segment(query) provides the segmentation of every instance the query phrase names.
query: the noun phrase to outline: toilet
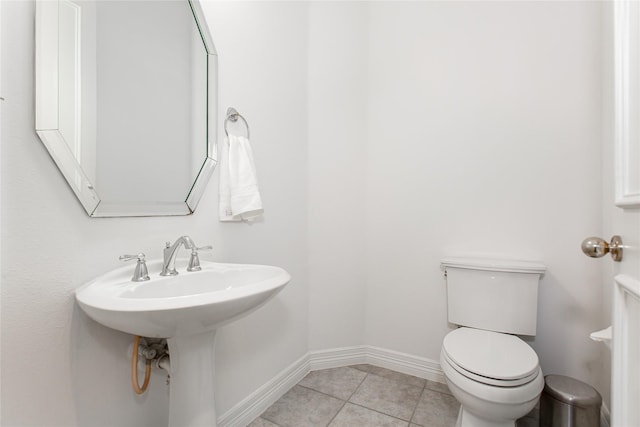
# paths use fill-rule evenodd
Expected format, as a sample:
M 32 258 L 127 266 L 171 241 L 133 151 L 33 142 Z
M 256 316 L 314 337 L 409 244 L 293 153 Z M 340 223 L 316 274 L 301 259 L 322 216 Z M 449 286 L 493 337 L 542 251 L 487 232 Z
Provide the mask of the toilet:
M 517 335 L 534 336 L 536 332 L 538 289 L 539 279 L 547 268 L 538 262 L 456 257 L 448 257 L 440 261 L 446 276 L 448 322 L 460 326 L 445 336 L 440 357 L 440 364 L 450 390 L 461 404 L 456 427 L 513 427 L 517 419 L 523 417 L 534 408 L 544 387 L 544 378 L 536 352 Z

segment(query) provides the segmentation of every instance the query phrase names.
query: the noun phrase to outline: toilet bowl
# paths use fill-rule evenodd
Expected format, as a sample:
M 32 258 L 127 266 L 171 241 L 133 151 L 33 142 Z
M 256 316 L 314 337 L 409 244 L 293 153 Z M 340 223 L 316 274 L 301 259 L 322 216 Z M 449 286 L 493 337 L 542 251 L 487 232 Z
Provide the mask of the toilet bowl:
M 538 363 L 537 355 L 527 344 L 516 336 L 468 328 L 460 328 L 448 334 L 445 338 L 440 358 L 440 364 L 452 394 L 461 404 L 457 427 L 511 427 L 515 425 L 515 421 L 530 412 L 535 406 L 544 387 L 544 377 Z M 479 343 L 487 344 L 481 347 Z
M 535 262 L 455 257 L 441 260 L 447 282 L 447 315 L 450 323 L 461 326 L 445 336 L 440 357 L 441 368 L 452 393 L 461 404 L 456 427 L 514 427 L 516 420 L 524 416 L 534 408 L 544 387 L 544 378 L 536 352 L 517 335 L 536 335 L 538 281 L 546 266 Z

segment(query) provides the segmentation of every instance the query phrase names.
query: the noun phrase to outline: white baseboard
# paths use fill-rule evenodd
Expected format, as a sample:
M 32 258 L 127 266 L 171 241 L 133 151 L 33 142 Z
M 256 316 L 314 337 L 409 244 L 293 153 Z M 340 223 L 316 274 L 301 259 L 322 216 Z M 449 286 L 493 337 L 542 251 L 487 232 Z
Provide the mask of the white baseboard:
M 222 427 L 243 427 L 249 424 L 294 386 L 306 375 L 310 372 L 309 357 L 309 352 L 282 371 L 246 398 L 234 406 L 218 418 L 218 425 Z
M 309 353 L 311 371 L 360 364 L 368 364 L 393 370 L 399 372 L 442 383 L 445 382 L 444 376 L 440 367 L 439 363 L 433 360 L 372 346 L 358 346 L 351 347 L 317 351 L 313 351 Z
M 294 386 L 311 371 L 361 364 L 369 364 L 430 380 L 444 383 L 444 376 L 437 361 L 371 346 L 354 346 L 327 350 L 313 351 L 309 352 L 286 368 L 269 381 L 218 418 L 218 426 L 223 427 L 242 427 L 249 424 Z
M 445 383 L 445 378 L 438 362 L 431 359 L 419 357 L 403 353 L 371 346 L 367 346 L 367 352 L 366 363 L 425 379 L 441 383 Z
M 243 427 L 248 425 L 301 380 L 311 371 L 362 364 L 369 364 L 441 383 L 445 382 L 443 373 L 438 362 L 433 360 L 377 347 L 363 345 L 358 346 L 315 351 L 309 352 L 294 362 L 246 398 L 218 418 L 218 426 L 223 427 Z M 603 403 L 601 411 L 601 427 L 610 427 L 610 413 L 608 407 Z
M 354 346 L 352 347 L 348 347 L 325 350 L 312 351 L 308 353 L 310 364 L 310 370 L 313 371 L 347 366 L 367 363 L 367 346 Z

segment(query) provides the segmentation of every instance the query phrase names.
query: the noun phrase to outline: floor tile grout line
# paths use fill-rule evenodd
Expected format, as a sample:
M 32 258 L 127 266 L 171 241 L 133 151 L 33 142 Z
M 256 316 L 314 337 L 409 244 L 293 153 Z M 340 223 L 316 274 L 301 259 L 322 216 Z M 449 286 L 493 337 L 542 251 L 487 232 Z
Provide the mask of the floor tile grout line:
M 301 387 L 316 393 L 338 400 L 342 402 L 342 406 L 325 426 L 326 427 L 330 424 L 344 407 L 348 401 L 321 391 L 312 388 L 307 386 L 302 385 L 298 383 L 293 386 L 292 389 L 297 386 Z M 279 427 L 283 427 L 282 426 L 267 418 L 263 418 L 262 414 L 258 417 L 265 419 L 270 422 L 271 422 Z
M 427 388 L 427 381 L 429 380 L 425 380 L 424 384 L 419 397 L 414 407 L 411 415 L 409 421 L 409 425 L 414 422 L 413 421 L 413 419 L 415 415 L 416 410 L 422 399 L 425 391 Z M 414 424 L 418 424 L 416 423 L 414 423 Z
M 451 396 L 453 396 L 451 392 L 443 391 L 430 388 L 426 387 L 426 386 L 430 380 L 426 380 L 425 378 L 425 388 L 431 391 L 446 395 Z M 448 389 L 448 386 L 445 382 L 445 384 L 447 387 Z M 431 381 L 434 382 L 436 381 Z
M 273 424 L 278 427 L 284 427 L 279 424 L 266 418 L 264 418 L 261 414 L 258 418 L 258 419 L 262 419 L 268 421 L 268 422 Z
M 350 395 L 348 399 L 347 398 L 347 402 L 350 402 L 350 400 L 360 387 L 361 387 L 365 380 L 369 375 L 369 373 L 365 371 L 365 375 L 362 379 L 358 385 Z
M 400 421 L 408 423 L 406 424 L 411 424 L 411 420 L 406 420 L 390 414 L 383 412 L 379 410 L 367 407 L 360 404 L 355 403 L 351 402 L 346 402 L 355 406 L 383 415 L 394 419 Z M 419 425 L 418 423 L 418 426 L 423 427 Z
M 326 396 L 330 397 L 334 399 L 339 400 L 343 402 L 347 402 L 347 401 L 339 397 L 334 396 L 325 392 L 314 389 L 310 387 L 298 384 L 295 385 L 298 386 Z
M 404 385 L 413 385 L 406 381 L 404 381 L 400 379 L 392 378 L 381 375 L 379 375 L 375 373 L 367 372 L 368 375 L 372 375 L 387 380 L 392 381 L 396 383 L 400 383 Z M 402 372 L 393 371 L 393 370 L 385 368 L 381 368 L 392 372 L 408 376 L 408 377 L 417 378 L 424 381 L 424 384 L 420 387 L 424 387 L 429 380 L 412 375 L 402 373 Z M 414 386 L 418 387 L 417 385 Z
M 335 419 L 338 415 L 344 408 L 348 402 L 349 401 L 343 401 L 343 403 L 341 407 L 339 409 L 329 421 L 325 426 L 326 427 L 330 426 L 331 424 Z
M 351 398 L 362 384 L 369 374 L 368 372 L 364 372 L 364 377 L 362 379 L 358 385 L 353 390 L 353 391 L 346 400 L 340 398 L 335 396 L 331 396 L 331 395 L 327 393 L 323 393 L 328 396 L 333 397 L 337 399 L 342 400 L 342 405 L 329 421 L 326 425 L 327 427 L 331 425 L 331 424 L 345 407 Z M 319 394 L 323 392 L 307 387 L 311 390 L 318 391 Z M 363 371 L 358 370 L 359 372 L 363 372 Z M 303 387 L 305 386 L 300 386 Z
M 304 385 L 301 384 L 302 380 L 293 386 L 299 386 L 322 394 L 327 396 L 347 402 L 353 395 L 362 384 L 364 380 L 370 373 L 356 369 L 351 366 L 347 366 L 344 368 L 350 368 L 366 374 L 346 400 L 342 398 L 314 388 L 310 386 Z M 336 369 L 334 368 L 328 368 L 331 369 Z
M 365 375 L 358 385 L 350 395 L 344 402 L 340 409 L 339 409 L 326 426 L 329 426 L 335 419 L 340 413 L 343 410 L 347 403 L 349 403 L 350 399 L 355 393 L 362 384 L 364 380 L 368 375 L 365 371 Z
M 408 420 L 403 419 L 383 412 L 379 410 L 349 401 L 351 403 L 361 407 L 399 420 L 404 422 L 406 421 L 409 425 L 414 421 L 412 421 L 421 398 L 424 392 L 427 388 L 428 380 L 423 378 L 416 377 L 408 374 L 403 374 L 410 377 L 418 378 L 424 381 L 421 387 L 420 395 L 419 396 Z M 367 372 L 367 376 L 370 375 L 399 384 L 410 386 L 414 386 L 406 381 L 400 380 L 402 379 L 391 378 L 376 374 L 375 373 Z M 354 392 L 349 399 L 355 394 L 355 390 Z M 419 426 L 421 424 L 413 423 Z
M 355 403 L 350 401 L 362 386 L 365 381 L 370 375 L 383 380 L 407 386 L 418 386 L 401 378 L 389 377 L 375 373 L 350 365 L 344 367 L 362 372 L 364 375 L 358 384 L 346 399 L 341 398 L 305 385 L 301 385 L 299 381 L 295 386 L 299 386 L 310 391 L 335 399 L 342 403 L 334 415 L 324 427 L 327 427 L 333 423 L 338 416 L 345 408 L 347 403 L 379 414 L 402 422 L 406 422 L 408 427 L 412 424 L 423 427 L 425 427 L 413 421 L 418 407 L 426 391 L 435 392 L 441 395 L 451 396 L 451 394 L 443 390 L 432 389 L 428 387 L 429 380 L 404 373 L 408 377 L 412 377 L 420 379 L 424 381 L 421 387 L 421 391 L 409 418 L 406 420 L 384 412 L 376 408 L 371 408 L 359 403 Z M 278 427 L 283 426 L 267 418 L 263 417 L 264 413 L 258 416 Z M 397 371 L 389 370 L 393 372 Z
M 367 371 L 365 376 L 356 389 L 351 395 L 347 403 L 360 407 L 364 409 L 372 411 L 382 415 L 390 417 L 403 422 L 407 422 L 407 425 L 411 424 L 411 420 L 414 414 L 420 399 L 425 388 L 428 380 L 425 380 L 419 397 L 409 419 L 407 420 L 398 417 L 381 411 L 377 409 L 366 406 L 362 404 L 356 403 L 350 400 L 364 382 L 366 378 L 370 375 L 386 380 L 392 381 L 404 385 L 412 385 L 404 381 L 394 379 L 368 372 Z
M 408 420 L 403 419 L 381 411 L 377 409 L 368 407 L 361 404 L 354 403 L 350 400 L 357 391 L 357 390 L 362 384 L 369 375 L 372 375 L 378 378 L 394 382 L 398 384 L 413 386 L 408 381 L 404 381 L 400 379 L 391 378 L 374 373 L 365 371 L 360 371 L 366 373 L 365 377 L 354 391 L 349 398 L 348 403 L 353 404 L 362 408 L 370 410 L 380 414 L 394 418 L 403 422 L 407 422 L 407 425 L 411 425 L 414 415 L 423 393 L 426 388 L 428 381 L 427 379 L 417 377 L 407 374 L 403 374 L 409 377 L 419 378 L 424 381 L 421 387 L 421 391 L 416 403 Z
M 311 391 L 340 401 L 344 403 L 343 404 L 340 408 L 336 414 L 337 415 L 347 402 L 343 399 L 340 398 L 321 391 L 316 390 L 310 387 L 302 385 L 298 383 L 292 387 L 289 391 L 291 390 L 297 386 Z M 282 427 L 281 425 L 267 418 L 263 417 L 264 412 L 257 418 L 262 418 L 278 426 L 278 427 Z M 335 414 L 334 416 L 330 422 L 332 422 L 335 417 Z
M 367 374 L 368 375 L 373 375 L 373 376 L 405 385 L 413 385 L 417 387 L 426 387 L 426 386 L 430 380 L 413 375 L 401 372 L 386 368 L 379 367 L 374 365 L 369 365 L 371 366 L 383 369 L 394 373 L 403 375 L 412 378 L 416 378 L 423 381 L 423 384 L 420 386 L 412 384 L 408 381 L 396 378 L 393 378 L 371 372 L 366 371 L 355 367 L 356 365 L 350 365 L 346 367 L 358 370 Z M 449 393 L 443 392 L 436 390 L 432 390 L 440 393 L 449 394 Z

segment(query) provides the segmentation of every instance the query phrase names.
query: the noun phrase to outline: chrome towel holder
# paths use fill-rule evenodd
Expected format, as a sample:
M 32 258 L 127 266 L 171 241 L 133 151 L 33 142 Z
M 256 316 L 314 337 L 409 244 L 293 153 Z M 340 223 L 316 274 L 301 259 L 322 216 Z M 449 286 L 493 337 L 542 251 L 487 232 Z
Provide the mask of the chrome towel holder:
M 224 127 L 225 133 L 228 138 L 229 134 L 227 127 L 227 124 L 230 120 L 233 124 L 237 122 L 239 117 L 244 123 L 247 131 L 247 138 L 251 137 L 250 136 L 250 131 L 248 123 L 246 119 L 233 107 L 229 107 L 227 110 L 226 118 L 224 122 Z

